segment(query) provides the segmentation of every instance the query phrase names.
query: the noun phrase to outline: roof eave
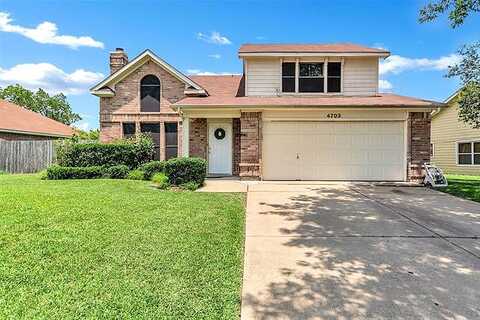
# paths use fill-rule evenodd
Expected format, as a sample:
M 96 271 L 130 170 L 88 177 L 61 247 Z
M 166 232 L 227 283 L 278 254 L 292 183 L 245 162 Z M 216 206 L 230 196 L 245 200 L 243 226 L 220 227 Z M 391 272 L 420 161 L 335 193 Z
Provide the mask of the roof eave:
M 72 130 L 72 134 L 68 135 L 64 134 L 58 134 L 42 132 L 28 131 L 18 130 L 12 129 L 0 128 L 0 132 L 18 134 L 25 135 L 44 136 L 49 137 L 68 138 L 74 135 L 73 131 Z
M 159 57 L 149 49 L 146 49 L 129 62 L 124 66 L 114 73 L 110 75 L 99 83 L 90 89 L 90 92 L 95 95 L 99 91 L 104 87 L 122 80 L 124 78 L 142 64 L 143 60 L 147 58 L 151 59 L 164 68 L 170 73 L 174 76 L 181 81 L 194 88 L 198 90 L 205 90 L 205 89 L 175 68 Z
M 321 57 L 325 56 L 338 57 L 374 57 L 385 58 L 391 55 L 389 52 L 328 52 L 239 52 L 239 58 L 250 57 Z

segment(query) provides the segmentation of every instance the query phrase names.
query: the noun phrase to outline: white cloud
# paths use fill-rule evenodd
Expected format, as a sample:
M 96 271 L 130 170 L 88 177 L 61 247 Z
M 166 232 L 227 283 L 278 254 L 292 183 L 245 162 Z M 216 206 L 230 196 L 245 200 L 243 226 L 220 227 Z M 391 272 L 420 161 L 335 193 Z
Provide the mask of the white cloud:
M 0 12 L 0 31 L 20 34 L 36 42 L 44 44 L 52 44 L 63 45 L 75 49 L 82 46 L 100 48 L 104 48 L 104 44 L 88 36 L 84 36 L 58 35 L 57 33 L 58 29 L 56 24 L 51 22 L 46 21 L 39 24 L 34 28 L 30 28 L 12 24 L 13 19 L 10 18 L 10 14 L 5 12 Z
M 385 92 L 386 90 L 387 92 L 390 91 L 393 87 L 393 86 L 389 81 L 382 79 L 380 79 L 379 82 L 379 89 Z
M 446 70 L 450 66 L 455 64 L 460 61 L 460 57 L 455 54 L 450 54 L 450 55 L 441 57 L 437 59 L 419 58 L 408 58 L 397 55 L 393 55 L 380 62 L 380 69 L 379 71 L 382 76 L 389 73 L 398 74 L 405 71 L 417 69 L 418 70 L 439 70 L 437 71 Z
M 187 72 L 190 75 L 239 75 L 239 73 L 225 72 L 216 72 L 204 71 L 197 69 L 188 69 Z
M 229 45 L 233 43 L 226 37 L 221 35 L 219 32 L 213 31 L 208 35 L 201 32 L 196 33 L 197 39 L 207 42 L 208 43 L 210 43 L 220 45 Z
M 219 54 L 211 54 L 207 56 L 214 59 L 220 59 L 221 57 L 221 55 Z
M 90 125 L 88 122 L 81 122 L 73 124 L 73 126 L 81 130 L 85 131 L 89 131 Z
M 67 95 L 73 95 L 85 93 L 89 87 L 105 77 L 102 73 L 87 71 L 82 69 L 78 69 L 71 73 L 67 73 L 54 65 L 47 63 L 40 63 L 36 64 L 18 64 L 9 69 L 2 69 L 0 66 L 0 86 L 6 86 L 12 84 L 19 84 L 27 88 L 34 90 L 41 88 L 49 93 L 54 94 L 62 92 Z
M 267 38 L 264 36 L 256 36 L 255 39 L 258 40 L 264 40 Z

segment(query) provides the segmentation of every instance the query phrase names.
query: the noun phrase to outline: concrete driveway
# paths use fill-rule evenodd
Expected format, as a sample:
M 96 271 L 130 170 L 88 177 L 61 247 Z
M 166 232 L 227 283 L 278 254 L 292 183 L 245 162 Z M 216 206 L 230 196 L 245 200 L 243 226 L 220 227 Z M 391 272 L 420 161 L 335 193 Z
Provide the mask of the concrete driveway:
M 260 183 L 249 186 L 247 204 L 246 245 L 242 308 L 242 319 L 480 319 L 480 204 L 419 187 L 385 187 L 356 184 L 331 184 L 313 185 Z

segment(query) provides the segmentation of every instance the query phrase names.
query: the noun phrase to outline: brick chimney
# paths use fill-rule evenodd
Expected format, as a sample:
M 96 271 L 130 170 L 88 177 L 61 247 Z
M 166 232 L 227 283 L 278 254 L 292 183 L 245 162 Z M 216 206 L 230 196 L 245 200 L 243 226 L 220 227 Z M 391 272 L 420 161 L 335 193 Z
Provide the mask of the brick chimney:
M 128 63 L 128 57 L 126 53 L 123 48 L 116 48 L 114 52 L 110 52 L 110 70 L 111 74 L 112 74 L 117 71 Z

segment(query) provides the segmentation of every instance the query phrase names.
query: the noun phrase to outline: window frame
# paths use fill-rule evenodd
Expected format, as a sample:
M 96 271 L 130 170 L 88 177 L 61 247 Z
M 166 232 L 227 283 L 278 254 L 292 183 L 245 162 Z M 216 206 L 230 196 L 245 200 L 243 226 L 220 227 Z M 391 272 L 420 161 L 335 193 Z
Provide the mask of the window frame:
M 144 75 L 140 80 L 138 84 L 138 102 L 139 112 L 142 114 L 157 114 L 161 112 L 162 110 L 161 101 L 163 93 L 162 94 L 163 88 L 162 81 L 158 75 L 153 73 L 149 73 L 149 74 Z M 155 86 L 153 85 L 142 85 L 142 82 L 144 78 L 148 77 L 149 76 L 154 76 L 158 79 L 159 83 L 158 85 L 159 87 L 159 106 L 158 111 L 142 111 L 142 86 Z
M 466 140 L 456 141 L 455 148 L 456 164 L 457 166 L 468 167 L 480 167 L 480 163 L 476 164 L 474 162 L 474 156 L 476 155 L 480 155 L 480 153 L 474 151 L 474 144 L 476 143 L 480 143 L 480 139 L 478 140 Z M 470 144 L 471 146 L 471 152 L 469 153 L 459 153 L 459 144 Z M 470 155 L 471 159 L 471 164 L 460 164 L 459 161 L 459 155 Z
M 303 95 L 307 96 L 318 95 L 322 96 L 323 95 L 333 96 L 338 95 L 344 95 L 344 57 L 335 57 L 333 61 L 329 61 L 328 57 L 319 57 L 317 58 L 283 58 L 279 59 L 279 66 L 280 76 L 279 74 L 280 89 L 278 95 L 282 95 L 286 96 L 293 95 Z M 299 81 L 300 63 L 323 63 L 324 92 L 299 92 Z M 340 63 L 340 92 L 328 92 L 328 62 Z M 283 92 L 283 72 L 282 67 L 283 63 L 295 63 L 295 92 Z
M 135 136 L 137 133 L 137 123 L 133 121 L 124 121 L 126 122 L 122 122 L 122 138 L 126 138 L 135 137 Z M 125 134 L 125 125 L 133 125 L 134 129 L 134 133 L 132 134 Z
M 326 68 L 328 65 L 326 61 L 320 62 L 300 61 L 295 65 L 298 70 L 295 74 L 298 80 L 298 92 L 296 93 L 307 94 L 311 94 L 326 93 L 325 88 L 326 90 L 325 80 L 326 82 Z M 300 80 L 302 79 L 319 79 L 323 80 L 322 85 L 322 91 L 315 91 L 311 92 L 307 91 L 300 91 Z M 321 76 L 301 76 L 300 73 L 300 65 L 303 64 L 321 64 L 322 71 Z

